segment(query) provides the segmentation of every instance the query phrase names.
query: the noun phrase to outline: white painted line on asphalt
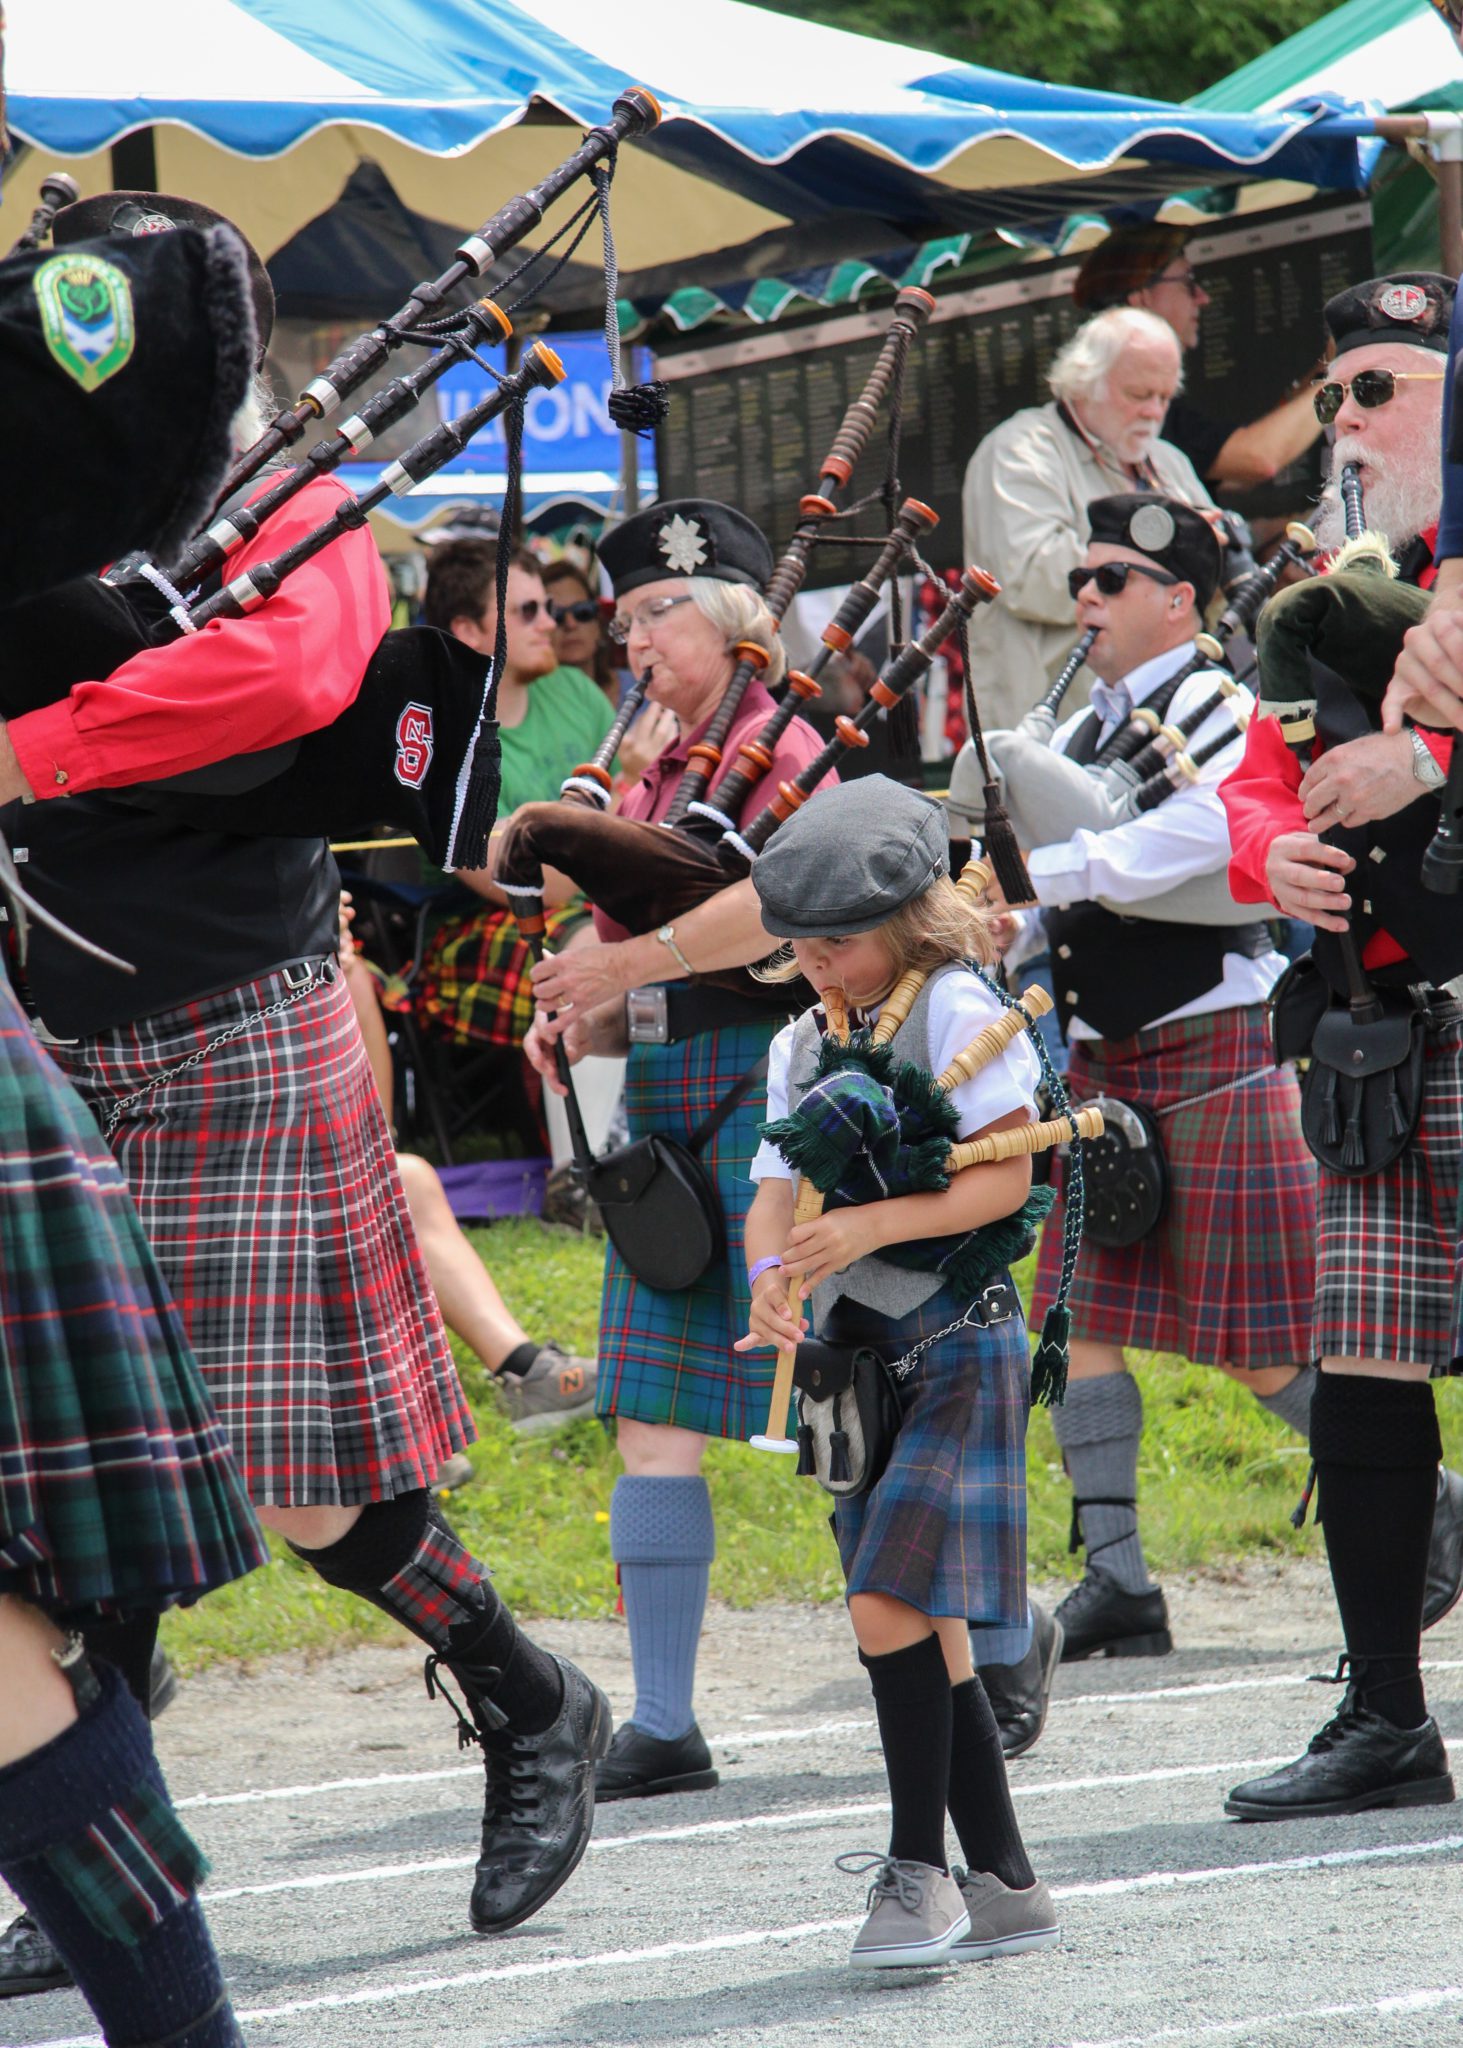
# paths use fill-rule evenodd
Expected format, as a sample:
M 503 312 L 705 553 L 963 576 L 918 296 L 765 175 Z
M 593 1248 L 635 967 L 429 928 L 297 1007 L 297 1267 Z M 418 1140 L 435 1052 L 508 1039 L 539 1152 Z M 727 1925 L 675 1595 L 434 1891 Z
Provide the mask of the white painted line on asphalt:
M 1170 2027 L 1151 2034 L 1119 2037 L 1103 2041 L 1082 2040 L 1065 2043 L 1062 2048 L 1156 2048 L 1163 2043 L 1240 2037 L 1261 2029 L 1289 2027 L 1300 2021 L 1327 2020 L 1365 2016 L 1392 2017 L 1432 2011 L 1463 2002 L 1463 1987 L 1452 1985 L 1403 1993 L 1359 2004 L 1334 2005 L 1265 2013 L 1222 2022 L 1211 2021 L 1192 2027 Z
M 175 1808 L 188 1809 L 236 1806 L 324 1795 L 341 1791 L 433 1782 L 463 1777 L 480 1778 L 483 1766 L 479 1763 L 446 1767 L 430 1770 L 344 1778 L 307 1784 L 268 1788 L 255 1788 L 233 1793 L 192 1795 L 173 1801 Z
M 681 1942 L 587 1956 L 561 1956 L 445 1976 L 388 1983 L 239 2012 L 241 2023 L 279 2020 L 322 2011 L 368 2007 L 432 1994 L 593 1970 L 624 1968 L 801 1941 L 852 1930 L 861 1923 L 858 1915 L 770 1929 L 755 1929 L 696 1942 Z M 1209 1884 L 1455 1852 L 1463 1847 L 1463 1836 L 1456 1836 L 1189 1872 L 1157 1872 L 1095 1884 L 1052 1887 L 1056 1899 L 1084 1898 L 1186 1885 Z M 1339 2011 L 1409 2011 L 1408 1999 L 1424 2010 L 1429 2001 L 1441 2004 L 1461 1995 L 1449 1986 L 1441 1992 L 1416 1992 L 1368 2006 Z M 1088 2044 L 1088 2048 L 1144 2048 L 1167 2039 L 1201 2037 L 1206 2027 L 1184 2034 L 1162 2033 L 1119 2043 Z M 90 2036 L 30 2044 L 28 2048 L 105 2048 L 98 2037 Z

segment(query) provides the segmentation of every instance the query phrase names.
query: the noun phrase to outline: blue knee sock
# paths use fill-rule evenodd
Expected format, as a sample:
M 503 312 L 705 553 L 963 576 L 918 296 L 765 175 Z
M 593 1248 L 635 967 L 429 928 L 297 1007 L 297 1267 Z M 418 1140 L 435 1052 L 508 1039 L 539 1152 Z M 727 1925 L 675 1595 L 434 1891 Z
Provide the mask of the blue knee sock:
M 80 1715 L 70 1729 L 0 1771 L 0 1873 L 58 1948 L 114 2048 L 140 2048 L 165 2041 L 172 2048 L 243 2048 L 195 1890 L 206 1865 L 171 1807 L 143 1715 L 114 1668 L 82 1666 L 76 1682 Z
M 619 1568 L 636 1685 L 635 1725 L 652 1736 L 670 1740 L 685 1734 L 695 1722 L 692 1703 L 697 1650 L 715 1547 L 709 1488 L 702 1477 L 623 1476 L 617 1481 L 611 1498 L 610 1551 Z

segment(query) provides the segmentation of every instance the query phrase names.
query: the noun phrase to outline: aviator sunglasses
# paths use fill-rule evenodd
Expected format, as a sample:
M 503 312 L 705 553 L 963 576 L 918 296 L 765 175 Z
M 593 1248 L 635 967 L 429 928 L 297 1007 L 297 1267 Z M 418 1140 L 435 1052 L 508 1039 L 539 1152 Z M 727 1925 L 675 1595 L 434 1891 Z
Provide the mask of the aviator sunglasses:
M 1122 561 L 1102 564 L 1094 568 L 1079 567 L 1070 571 L 1067 579 L 1069 592 L 1074 603 L 1089 583 L 1095 584 L 1100 595 L 1109 598 L 1122 594 L 1132 573 L 1142 576 L 1162 585 L 1173 585 L 1180 579 L 1169 573 L 1137 563 Z
M 1320 384 L 1313 394 L 1314 410 L 1321 425 L 1329 425 L 1335 420 L 1349 390 L 1357 405 L 1364 409 L 1374 409 L 1388 403 L 1396 394 L 1396 386 L 1402 381 L 1441 381 L 1446 373 L 1400 373 L 1388 368 L 1372 368 L 1360 372 L 1347 383 L 1330 381 Z

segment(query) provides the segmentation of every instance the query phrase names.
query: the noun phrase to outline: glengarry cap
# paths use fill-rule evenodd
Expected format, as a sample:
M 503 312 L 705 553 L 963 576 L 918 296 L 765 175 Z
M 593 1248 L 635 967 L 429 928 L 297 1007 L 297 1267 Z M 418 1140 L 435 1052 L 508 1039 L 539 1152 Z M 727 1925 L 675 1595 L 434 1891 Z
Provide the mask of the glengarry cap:
M 882 775 L 870 775 L 816 794 L 776 831 L 750 871 L 767 931 L 781 938 L 844 937 L 875 929 L 949 871 L 948 829 L 943 808 L 935 801 Z

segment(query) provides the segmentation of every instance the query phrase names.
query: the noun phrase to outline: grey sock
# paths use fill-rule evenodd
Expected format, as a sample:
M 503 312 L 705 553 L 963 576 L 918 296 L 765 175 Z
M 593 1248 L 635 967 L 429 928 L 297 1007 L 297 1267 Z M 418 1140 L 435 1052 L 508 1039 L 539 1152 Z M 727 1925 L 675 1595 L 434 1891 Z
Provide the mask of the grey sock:
M 1090 1565 L 1109 1574 L 1126 1590 L 1140 1593 L 1151 1586 L 1139 1536 L 1136 1500 L 1137 1468 L 1143 1418 L 1142 1392 L 1132 1375 L 1125 1371 L 1092 1379 L 1070 1379 L 1064 1405 L 1051 1410 L 1053 1426 L 1073 1488 L 1075 1517 Z
M 1289 1427 L 1309 1442 L 1311 1401 L 1317 1377 L 1316 1368 L 1303 1365 L 1287 1385 L 1275 1393 L 1255 1396 L 1260 1405 L 1287 1423 Z

